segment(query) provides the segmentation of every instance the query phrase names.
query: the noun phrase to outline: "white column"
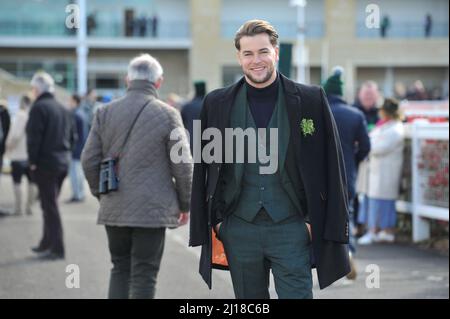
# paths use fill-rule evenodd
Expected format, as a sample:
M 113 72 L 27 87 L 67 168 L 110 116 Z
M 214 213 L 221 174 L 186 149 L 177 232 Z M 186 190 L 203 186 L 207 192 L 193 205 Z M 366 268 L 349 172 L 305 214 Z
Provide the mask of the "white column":
M 327 39 L 324 39 L 322 42 L 321 53 L 321 77 L 320 81 L 322 82 L 323 80 L 327 79 L 329 72 L 329 43 Z
M 346 61 L 346 63 L 344 71 L 344 84 L 345 82 L 344 89 L 344 97 L 347 101 L 351 101 L 353 100 L 355 95 L 356 67 L 350 59 Z
M 385 71 L 384 88 L 383 87 L 384 95 L 389 97 L 394 95 L 394 91 L 393 89 L 395 84 L 394 81 L 394 74 L 393 67 L 389 66 L 388 66 Z
M 449 92 L 448 86 L 449 88 L 449 68 L 447 67 L 445 71 L 445 77 L 442 86 L 442 96 L 445 100 L 446 95 L 447 96 Z
M 420 143 L 421 139 L 419 135 L 420 127 L 423 122 L 422 120 L 416 120 L 412 126 L 412 156 L 411 160 L 412 172 L 412 236 L 413 242 L 419 242 L 430 238 L 430 227 L 429 222 L 420 216 L 418 211 L 419 209 L 419 205 L 421 205 L 423 196 L 420 181 L 418 162 L 419 157 L 421 152 L 421 145 Z
M 86 4 L 86 0 L 78 0 L 79 12 L 79 27 L 77 30 L 77 47 L 76 51 L 77 57 L 77 79 L 78 95 L 84 95 L 87 91 L 87 64 L 88 48 L 86 40 L 87 29 L 87 19 Z
M 306 59 L 305 54 L 306 56 L 305 43 L 305 8 L 307 4 L 305 0 L 291 0 L 291 6 L 297 6 L 297 48 L 296 52 L 297 56 L 296 63 L 297 61 L 297 83 L 306 83 Z

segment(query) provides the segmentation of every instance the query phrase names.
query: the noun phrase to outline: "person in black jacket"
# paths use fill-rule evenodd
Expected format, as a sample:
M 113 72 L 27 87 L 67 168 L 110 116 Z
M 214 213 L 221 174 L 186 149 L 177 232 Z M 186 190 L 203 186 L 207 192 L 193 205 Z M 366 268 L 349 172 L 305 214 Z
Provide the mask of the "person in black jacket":
M 364 114 L 359 110 L 347 104 L 343 99 L 343 93 L 341 77 L 342 73 L 341 69 L 337 68 L 334 72 L 327 80 L 324 87 L 338 130 L 343 152 L 346 170 L 348 191 L 351 201 L 355 196 L 355 184 L 358 164 L 369 154 L 370 148 L 370 139 L 368 135 L 367 123 Z
M 71 161 L 69 170 L 69 174 L 72 187 L 72 198 L 67 201 L 67 203 L 75 203 L 84 201 L 85 197 L 84 184 L 85 179 L 81 164 L 81 154 L 87 138 L 88 132 L 88 121 L 80 108 L 81 99 L 78 95 L 74 94 L 71 98 L 69 106 L 72 112 L 77 134 L 77 141 L 73 148 Z
M 181 114 L 182 118 L 184 127 L 188 130 L 189 133 L 191 154 L 193 154 L 193 145 L 192 141 L 193 137 L 193 121 L 199 119 L 203 100 L 206 94 L 206 85 L 204 81 L 200 81 L 194 83 L 195 89 L 195 94 L 194 98 L 183 106 L 182 105 Z
M 349 199 L 350 215 L 353 216 L 353 202 L 356 196 L 355 187 L 358 165 L 369 154 L 370 148 L 370 139 L 368 135 L 367 126 L 364 114 L 356 108 L 349 105 L 343 100 L 343 82 L 341 78 L 344 70 L 340 67 L 335 67 L 331 75 L 324 84 L 324 89 L 326 93 L 337 127 L 343 152 L 347 179 L 347 184 Z M 351 230 L 350 235 L 350 243 L 349 247 L 352 254 L 351 259 L 352 272 L 346 276 L 350 279 L 355 279 L 357 273 L 352 258 L 356 251 L 355 241 Z M 353 228 L 353 223 L 350 222 L 351 228 Z
M 57 101 L 52 93 L 54 89 L 54 82 L 51 76 L 43 71 L 33 75 L 31 82 L 32 90 L 35 100 L 31 108 L 26 130 L 27 136 L 27 148 L 30 170 L 38 186 L 43 214 L 44 226 L 43 236 L 38 246 L 31 249 L 39 255 L 39 257 L 52 260 L 64 258 L 65 253 L 63 239 L 63 230 L 57 200 L 63 181 L 67 174 L 71 155 L 71 150 L 76 138 L 73 122 L 72 114 Z
M 2 100 L 0 100 L 0 178 L 2 174 L 3 158 L 3 157 L 5 150 L 5 145 L 7 137 L 9 132 L 10 126 L 10 116 L 6 106 L 7 106 L 6 101 Z M 0 216 L 7 215 L 9 215 L 9 212 L 0 208 Z
M 238 31 L 235 38 L 238 60 L 241 65 L 245 76 L 232 86 L 211 92 L 205 97 L 200 117 L 202 134 L 208 129 L 217 133 L 222 150 L 214 149 L 213 159 L 199 158 L 196 149 L 210 153 L 209 142 L 194 140 L 194 156 L 195 160 L 191 203 L 190 246 L 202 246 L 200 273 L 211 289 L 212 267 L 230 270 L 236 298 L 269 299 L 269 274 L 272 269 L 278 298 L 312 298 L 312 280 L 311 267 L 316 266 L 320 288 L 323 289 L 350 272 L 348 245 L 349 239 L 348 201 L 344 163 L 337 128 L 323 89 L 293 82 L 277 72 L 275 67 L 279 57 L 278 33 L 267 21 L 252 20 L 245 23 Z M 278 145 L 278 150 L 273 158 L 276 165 L 269 172 L 259 159 L 255 162 L 246 159 L 243 163 L 235 160 L 229 161 L 229 154 L 235 154 L 238 146 L 225 144 L 226 129 L 258 131 L 258 150 Z M 260 128 L 270 128 L 268 135 L 279 133 L 270 143 L 259 135 Z M 226 259 L 217 250 L 219 242 L 214 236 L 223 243 Z M 248 142 L 246 152 L 255 147 Z
M 3 157 L 5 150 L 5 145 L 7 137 L 9 132 L 10 124 L 10 117 L 9 113 L 7 109 L 6 101 L 0 100 L 0 175 L 2 171 Z

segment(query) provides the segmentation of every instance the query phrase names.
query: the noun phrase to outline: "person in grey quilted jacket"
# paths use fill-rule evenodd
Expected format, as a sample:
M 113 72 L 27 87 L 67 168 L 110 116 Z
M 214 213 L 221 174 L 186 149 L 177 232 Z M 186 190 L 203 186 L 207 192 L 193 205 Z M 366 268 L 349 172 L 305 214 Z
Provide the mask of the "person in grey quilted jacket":
M 81 156 L 83 169 L 92 193 L 100 200 L 98 224 L 105 225 L 113 267 L 111 271 L 109 293 L 109 298 L 154 298 L 156 281 L 163 252 L 166 228 L 173 228 L 186 224 L 189 218 L 192 174 L 193 167 L 186 133 L 178 134 L 179 140 L 170 139 L 171 131 L 183 129 L 183 124 L 179 112 L 158 99 L 157 89 L 161 87 L 163 70 L 158 61 L 148 54 L 144 54 L 135 58 L 129 63 L 127 80 L 128 88 L 125 96 L 103 106 L 96 112 L 90 132 Z M 117 173 L 119 180 L 119 190 L 99 195 L 99 170 L 102 159 L 119 155 Z M 188 156 L 188 160 L 177 163 L 171 160 L 170 153 L 174 144 Z M 132 126 L 129 136 L 124 146 L 127 133 Z M 137 118 L 133 128 L 132 123 Z

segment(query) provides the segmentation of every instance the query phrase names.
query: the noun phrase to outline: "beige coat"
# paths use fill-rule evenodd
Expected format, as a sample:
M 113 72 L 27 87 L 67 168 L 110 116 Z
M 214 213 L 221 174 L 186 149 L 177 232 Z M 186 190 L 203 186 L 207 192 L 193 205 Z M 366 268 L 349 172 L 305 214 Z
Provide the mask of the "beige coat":
M 136 80 L 131 82 L 130 86 L 125 96 L 106 105 L 98 110 L 94 118 L 93 125 L 81 157 L 83 168 L 93 194 L 98 194 L 99 172 L 99 165 L 102 159 L 114 155 L 119 152 L 128 130 L 141 107 L 146 101 L 151 100 L 150 104 L 145 107 L 135 125 L 120 158 L 118 175 L 120 179 L 118 191 L 100 196 L 100 207 L 98 219 L 98 223 L 114 226 L 145 227 L 153 228 L 160 227 L 176 227 L 180 211 L 189 211 L 192 179 L 192 163 L 184 163 L 174 164 L 170 159 L 170 150 L 177 141 L 172 141 L 169 137 L 172 130 L 183 127 L 182 121 L 178 111 L 157 99 L 156 90 L 150 82 L 142 80 Z M 184 133 L 179 142 L 190 157 L 188 140 Z
M 369 155 L 369 183 L 368 196 L 372 198 L 381 199 L 389 199 L 393 200 L 398 199 L 403 159 L 404 137 L 404 131 L 403 124 L 399 121 L 390 121 L 376 128 L 370 133 L 371 143 L 371 151 Z
M 12 122 L 11 126 L 6 143 L 7 157 L 12 161 L 26 161 L 28 157 L 27 152 L 26 129 L 26 125 L 28 121 L 29 116 L 29 112 L 25 110 L 19 109 Z

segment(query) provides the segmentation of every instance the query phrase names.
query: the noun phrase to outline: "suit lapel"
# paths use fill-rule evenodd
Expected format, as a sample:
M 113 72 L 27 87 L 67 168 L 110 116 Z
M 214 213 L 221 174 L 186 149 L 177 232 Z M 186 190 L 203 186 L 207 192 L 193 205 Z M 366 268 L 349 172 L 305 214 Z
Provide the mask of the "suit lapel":
M 300 166 L 301 160 L 300 154 L 301 152 L 301 143 L 302 137 L 300 127 L 301 120 L 302 116 L 302 112 L 301 101 L 293 82 L 281 75 L 281 79 L 283 84 L 285 95 L 285 102 L 288 118 L 290 129 L 289 145 L 286 147 L 289 148 L 293 147 L 295 156 L 295 158 L 289 157 L 286 158 L 286 166 L 293 167 Z
M 278 94 L 277 109 L 277 117 L 278 139 L 278 147 L 279 145 L 278 154 L 279 171 L 282 177 L 283 175 L 285 165 L 287 150 L 289 144 L 291 131 L 290 130 L 291 126 L 289 122 L 286 106 L 283 87 L 280 82 Z
M 217 128 L 220 130 L 222 138 L 222 163 L 225 163 L 225 128 L 231 127 L 231 116 L 236 97 L 238 93 L 240 88 L 244 83 L 244 77 L 242 77 L 237 83 L 230 87 L 219 102 L 220 104 L 217 109 L 218 109 Z
M 246 84 L 243 84 L 237 93 L 231 112 L 230 126 L 234 129 L 237 128 L 241 128 L 245 131 L 247 124 L 247 116 L 248 108 Z M 236 160 L 237 150 L 233 142 L 233 147 L 235 162 L 233 166 L 235 176 L 236 188 L 240 187 L 244 170 L 244 163 L 238 163 Z M 244 147 L 244 159 L 245 157 L 246 150 Z

